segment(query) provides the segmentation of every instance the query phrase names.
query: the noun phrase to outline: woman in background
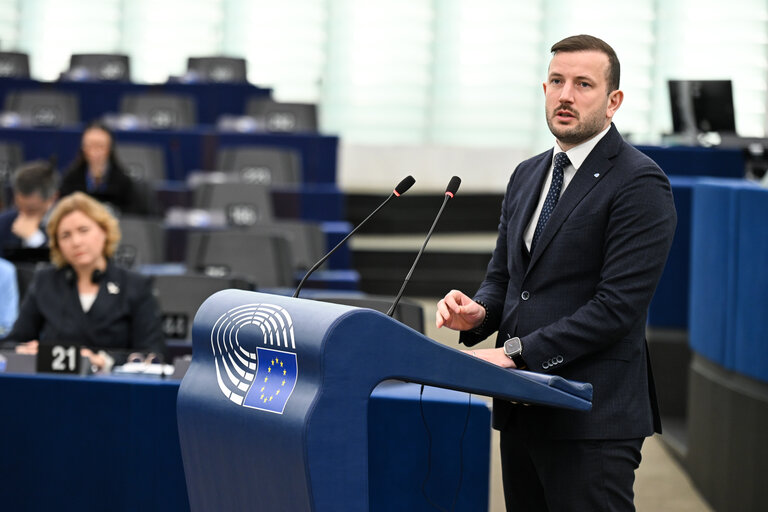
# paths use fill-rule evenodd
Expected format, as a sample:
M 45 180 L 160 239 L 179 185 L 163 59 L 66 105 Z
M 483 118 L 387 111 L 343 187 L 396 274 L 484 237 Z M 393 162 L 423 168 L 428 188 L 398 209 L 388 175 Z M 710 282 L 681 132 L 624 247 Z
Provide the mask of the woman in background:
M 119 212 L 127 214 L 148 215 L 154 213 L 153 203 L 146 190 L 131 178 L 119 162 L 115 152 L 113 136 L 107 127 L 99 122 L 93 122 L 86 127 L 82 136 L 80 150 L 76 159 L 65 173 L 61 185 L 60 195 L 65 196 L 77 191 L 84 192 L 98 200 L 111 206 Z
M 117 267 L 111 259 L 120 240 L 120 230 L 117 221 L 101 203 L 82 193 L 77 192 L 60 200 L 51 214 L 47 228 L 50 242 L 50 255 L 55 267 L 38 270 L 22 302 L 18 318 L 7 339 L 25 343 L 16 349 L 21 352 L 36 353 L 38 342 L 47 344 L 67 342 L 83 346 L 82 354 L 89 357 L 92 365 L 101 370 L 107 370 L 115 363 L 123 363 L 128 354 L 134 352 L 161 354 L 164 349 L 160 310 L 152 291 L 151 278 Z

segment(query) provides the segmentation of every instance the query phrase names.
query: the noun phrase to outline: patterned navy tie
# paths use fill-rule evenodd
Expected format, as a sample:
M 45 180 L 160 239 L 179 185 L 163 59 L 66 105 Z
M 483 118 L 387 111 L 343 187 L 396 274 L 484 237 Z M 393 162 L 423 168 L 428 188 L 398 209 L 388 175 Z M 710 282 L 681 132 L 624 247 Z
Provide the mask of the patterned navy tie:
M 563 170 L 570 162 L 565 152 L 560 152 L 555 157 L 551 183 L 547 194 L 536 226 L 531 244 L 530 252 L 532 253 L 539 238 L 559 199 L 563 183 L 564 174 Z

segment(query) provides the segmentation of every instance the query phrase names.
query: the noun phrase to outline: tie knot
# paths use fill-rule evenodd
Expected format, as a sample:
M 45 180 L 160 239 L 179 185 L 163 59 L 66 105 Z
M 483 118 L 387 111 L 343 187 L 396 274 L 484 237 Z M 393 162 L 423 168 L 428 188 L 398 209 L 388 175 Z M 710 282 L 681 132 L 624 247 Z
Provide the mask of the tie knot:
M 555 156 L 554 167 L 562 169 L 570 164 L 570 160 L 565 152 L 560 152 Z

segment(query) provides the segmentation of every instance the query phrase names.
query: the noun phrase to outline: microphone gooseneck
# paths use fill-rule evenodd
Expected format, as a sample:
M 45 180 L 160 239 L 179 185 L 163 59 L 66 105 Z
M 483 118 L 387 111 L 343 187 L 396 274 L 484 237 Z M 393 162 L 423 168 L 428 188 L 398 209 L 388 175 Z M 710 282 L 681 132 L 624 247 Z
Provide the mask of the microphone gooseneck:
M 446 205 L 449 200 L 454 197 L 460 185 L 461 179 L 457 176 L 453 176 L 446 189 L 442 205 L 437 214 L 420 250 L 417 255 L 398 293 L 393 303 L 387 313 L 388 316 L 392 317 L 395 310 L 414 271 L 416 266 L 430 239 Z
M 293 295 L 294 298 L 298 297 L 301 289 L 306 281 L 313 272 L 318 268 L 338 249 L 371 218 L 394 197 L 399 197 L 407 191 L 415 183 L 415 179 L 410 175 L 400 181 L 400 182 L 389 196 L 372 212 L 362 221 L 331 250 L 327 253 L 308 270 L 298 285 Z

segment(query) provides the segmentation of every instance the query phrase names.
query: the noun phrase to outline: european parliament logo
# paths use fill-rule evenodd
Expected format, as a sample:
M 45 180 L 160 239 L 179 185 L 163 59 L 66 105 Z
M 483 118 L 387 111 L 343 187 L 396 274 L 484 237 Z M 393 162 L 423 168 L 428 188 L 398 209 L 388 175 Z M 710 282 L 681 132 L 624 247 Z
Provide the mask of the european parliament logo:
M 298 380 L 298 369 L 292 320 L 288 312 L 280 306 L 269 304 L 253 304 L 232 308 L 216 320 L 211 332 L 211 342 L 219 388 L 228 399 L 241 406 L 282 414 Z

